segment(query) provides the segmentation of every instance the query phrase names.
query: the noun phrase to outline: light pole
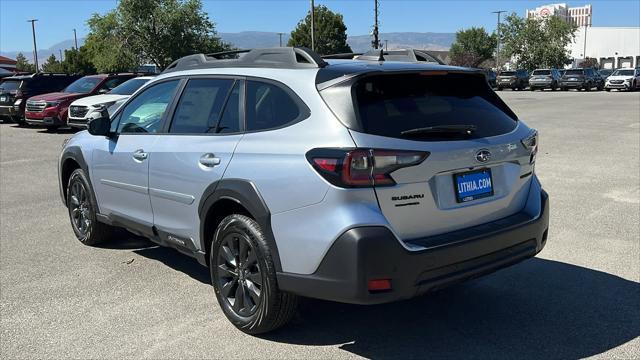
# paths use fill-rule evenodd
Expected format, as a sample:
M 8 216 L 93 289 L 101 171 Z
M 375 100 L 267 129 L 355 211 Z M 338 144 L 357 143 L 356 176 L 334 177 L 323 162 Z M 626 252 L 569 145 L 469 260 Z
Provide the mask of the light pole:
M 63 59 L 62 58 L 62 52 L 60 48 L 59 51 L 60 61 L 61 63 Z
M 76 30 L 74 27 L 73 31 L 74 33 L 74 37 L 75 49 L 78 50 L 77 37 Z
M 497 36 L 496 57 L 496 71 L 498 71 L 500 67 L 499 62 L 500 42 L 500 27 L 499 29 L 500 23 L 500 19 L 501 13 L 503 13 L 507 11 L 498 10 L 500 11 L 494 11 L 491 13 L 497 14 L 497 26 L 496 30 Z
M 384 42 L 385 40 L 385 51 L 388 51 L 388 40 L 385 39 Z
M 27 20 L 27 22 L 31 22 L 32 28 L 33 41 L 34 49 L 34 56 L 35 68 L 37 74 L 39 68 L 38 63 L 37 47 L 36 43 L 35 28 L 35 22 L 39 20 L 37 19 L 29 19 L 31 20 Z
M 280 35 L 279 36 L 279 46 L 282 47 L 282 35 L 285 33 L 280 32 L 276 34 Z
M 374 0 L 374 22 L 373 37 L 374 35 L 373 44 L 373 48 L 377 50 L 380 44 L 379 41 L 379 36 L 378 17 L 379 13 L 378 12 L 378 0 Z
M 315 50 L 315 30 L 314 11 L 314 0 L 311 0 L 311 48 L 314 52 Z

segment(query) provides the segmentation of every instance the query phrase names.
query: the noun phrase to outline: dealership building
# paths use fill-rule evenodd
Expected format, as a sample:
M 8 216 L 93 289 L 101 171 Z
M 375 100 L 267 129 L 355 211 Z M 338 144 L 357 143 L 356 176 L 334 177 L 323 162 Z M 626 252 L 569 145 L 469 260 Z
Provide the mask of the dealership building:
M 558 16 L 566 21 L 578 26 L 574 41 L 567 47 L 574 62 L 571 66 L 576 67 L 585 58 L 596 58 L 602 68 L 640 67 L 640 27 L 592 27 L 593 8 L 591 4 L 579 7 L 569 7 L 563 3 L 539 6 L 535 9 L 526 11 L 526 17 L 531 18 L 543 18 L 549 16 Z

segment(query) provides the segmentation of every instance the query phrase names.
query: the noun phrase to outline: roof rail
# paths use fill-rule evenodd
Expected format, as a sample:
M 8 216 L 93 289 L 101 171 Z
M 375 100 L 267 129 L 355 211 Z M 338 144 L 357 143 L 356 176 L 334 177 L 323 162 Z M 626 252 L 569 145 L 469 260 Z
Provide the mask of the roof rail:
M 407 49 L 379 50 L 371 50 L 357 57 L 357 60 L 361 60 L 378 61 L 382 58 L 387 61 L 421 62 L 428 62 L 437 63 L 441 65 L 445 64 L 435 56 L 423 50 L 409 48 Z
M 278 68 L 290 69 L 309 68 L 322 68 L 328 64 L 316 53 L 308 48 L 300 47 L 277 47 L 275 48 L 251 49 L 252 50 L 244 49 L 208 54 L 197 54 L 186 56 L 175 61 L 166 68 L 163 73 L 185 70 L 212 68 L 245 67 Z M 245 54 L 237 59 L 219 59 L 224 56 L 237 54 Z
M 325 55 L 321 56 L 323 59 L 354 59 L 354 57 L 359 56 L 364 54 L 362 53 L 356 53 L 350 52 L 352 53 L 341 53 Z

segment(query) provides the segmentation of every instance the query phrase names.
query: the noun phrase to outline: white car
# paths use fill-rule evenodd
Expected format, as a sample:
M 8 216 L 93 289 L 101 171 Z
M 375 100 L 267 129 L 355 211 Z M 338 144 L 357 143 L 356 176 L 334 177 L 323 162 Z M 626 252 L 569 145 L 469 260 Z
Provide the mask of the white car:
M 107 107 L 111 113 L 116 109 L 137 90 L 154 76 L 141 76 L 129 80 L 121 84 L 105 94 L 98 95 L 82 98 L 75 101 L 69 106 L 68 121 L 68 126 L 79 128 L 87 128 L 87 122 L 95 115 L 99 113 L 99 110 L 103 107 Z
M 607 79 L 605 85 L 605 90 L 609 91 L 612 89 L 624 90 L 628 90 L 632 91 L 640 87 L 640 68 L 632 69 L 634 68 L 622 68 L 614 71 Z

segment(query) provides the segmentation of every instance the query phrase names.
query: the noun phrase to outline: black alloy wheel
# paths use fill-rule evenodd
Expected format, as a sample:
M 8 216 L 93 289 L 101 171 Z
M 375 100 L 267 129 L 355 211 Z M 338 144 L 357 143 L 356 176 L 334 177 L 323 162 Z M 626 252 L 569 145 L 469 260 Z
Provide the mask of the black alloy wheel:
M 233 232 L 225 235 L 218 249 L 218 265 L 216 269 L 217 275 L 218 287 L 222 296 L 233 311 L 238 315 L 244 317 L 248 317 L 254 314 L 257 310 L 262 300 L 263 286 L 263 277 L 254 246 L 245 234 Z

